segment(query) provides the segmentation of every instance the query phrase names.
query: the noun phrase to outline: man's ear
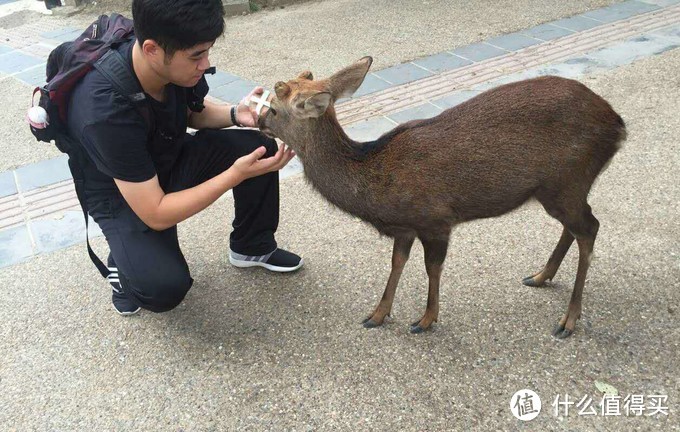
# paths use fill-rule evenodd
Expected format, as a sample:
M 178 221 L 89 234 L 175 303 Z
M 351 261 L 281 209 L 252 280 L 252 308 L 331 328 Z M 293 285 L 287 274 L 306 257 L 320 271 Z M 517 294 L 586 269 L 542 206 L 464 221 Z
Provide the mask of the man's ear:
M 143 42 L 142 47 L 142 51 L 145 55 L 153 57 L 159 55 L 163 52 L 162 50 L 156 41 L 151 39 L 148 39 Z
M 353 95 L 363 82 L 368 71 L 372 63 L 372 58 L 367 56 L 363 58 L 351 65 L 337 72 L 328 79 L 328 84 L 332 95 L 335 100 L 349 97 Z
M 320 92 L 310 95 L 299 95 L 298 100 L 294 106 L 294 111 L 296 116 L 302 118 L 318 118 L 324 114 L 331 102 L 333 96 L 328 92 Z

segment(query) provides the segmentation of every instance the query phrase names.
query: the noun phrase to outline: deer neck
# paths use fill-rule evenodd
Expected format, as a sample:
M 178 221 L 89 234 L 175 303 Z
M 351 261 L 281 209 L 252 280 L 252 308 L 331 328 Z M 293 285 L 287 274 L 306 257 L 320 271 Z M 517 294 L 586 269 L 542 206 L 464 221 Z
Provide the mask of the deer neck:
M 339 124 L 330 108 L 329 111 L 320 118 L 308 121 L 296 135 L 299 140 L 291 139 L 291 144 L 298 154 L 304 166 L 305 175 L 313 186 L 326 198 L 335 205 L 352 214 L 359 215 L 360 209 L 364 207 L 363 203 L 365 187 L 368 181 L 364 178 L 369 171 L 370 160 L 359 161 L 352 157 L 363 145 L 350 139 Z

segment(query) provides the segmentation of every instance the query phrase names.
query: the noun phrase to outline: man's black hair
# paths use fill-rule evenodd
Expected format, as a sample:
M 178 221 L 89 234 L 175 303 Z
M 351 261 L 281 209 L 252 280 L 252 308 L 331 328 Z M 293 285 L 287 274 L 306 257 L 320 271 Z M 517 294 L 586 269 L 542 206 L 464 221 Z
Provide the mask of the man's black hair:
M 184 50 L 199 44 L 216 40 L 224 32 L 224 8 L 221 0 L 133 0 L 132 10 L 135 34 L 140 45 L 146 40 L 151 39 L 157 42 L 170 58 L 177 50 Z

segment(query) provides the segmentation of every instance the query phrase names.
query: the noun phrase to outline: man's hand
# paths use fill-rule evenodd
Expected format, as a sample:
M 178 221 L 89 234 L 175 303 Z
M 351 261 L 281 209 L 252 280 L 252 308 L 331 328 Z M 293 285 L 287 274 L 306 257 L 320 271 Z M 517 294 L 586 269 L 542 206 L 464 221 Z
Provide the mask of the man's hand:
M 158 231 L 164 230 L 171 227 L 206 208 L 228 190 L 236 186 L 246 179 L 279 170 L 285 166 L 295 155 L 293 150 L 281 143 L 275 155 L 264 159 L 259 159 L 266 154 L 266 147 L 260 147 L 251 153 L 238 159 L 231 167 L 214 177 L 194 187 L 180 191 L 166 194 L 160 186 L 156 176 L 145 182 L 130 182 L 114 179 L 121 193 L 131 208 L 147 226 Z
M 295 152 L 290 148 L 286 148 L 285 144 L 281 143 L 276 154 L 268 158 L 260 159 L 266 152 L 265 147 L 260 147 L 251 153 L 236 160 L 236 161 L 229 170 L 233 170 L 237 176 L 241 181 L 267 173 L 280 170 L 295 156 Z
M 253 96 L 261 97 L 264 92 L 264 88 L 258 86 L 251 91 L 237 106 L 236 111 L 236 118 L 240 125 L 244 127 L 257 127 L 258 119 L 258 115 L 255 108 L 253 108 L 242 102 L 249 99 Z M 267 109 L 264 107 L 262 113 Z

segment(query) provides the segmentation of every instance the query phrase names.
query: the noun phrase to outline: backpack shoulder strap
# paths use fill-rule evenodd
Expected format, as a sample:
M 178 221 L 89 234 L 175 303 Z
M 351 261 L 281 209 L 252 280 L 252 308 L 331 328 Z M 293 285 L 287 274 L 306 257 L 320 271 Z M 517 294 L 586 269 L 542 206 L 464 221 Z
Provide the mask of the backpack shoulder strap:
M 85 198 L 84 183 L 84 176 L 81 165 L 82 161 L 77 159 L 82 156 L 77 152 L 73 152 L 69 154 L 68 164 L 74 181 L 74 186 L 79 203 L 80 202 L 85 221 L 85 234 L 88 253 L 91 260 L 97 268 L 100 273 L 104 278 L 108 278 L 111 272 L 108 268 L 100 259 L 93 250 L 90 245 L 88 232 L 89 224 L 88 209 L 87 202 Z M 56 139 L 70 139 L 63 135 Z
M 140 88 L 127 62 L 119 52 L 115 49 L 111 49 L 93 64 L 94 68 L 104 75 L 111 83 L 116 91 L 128 99 L 140 112 L 149 127 L 151 133 L 153 130 L 153 117 L 149 109 L 148 101 L 144 93 Z

